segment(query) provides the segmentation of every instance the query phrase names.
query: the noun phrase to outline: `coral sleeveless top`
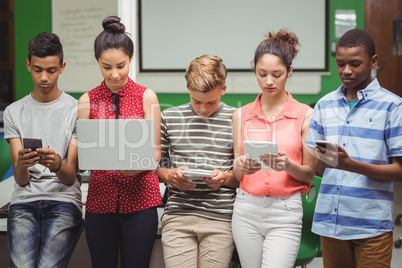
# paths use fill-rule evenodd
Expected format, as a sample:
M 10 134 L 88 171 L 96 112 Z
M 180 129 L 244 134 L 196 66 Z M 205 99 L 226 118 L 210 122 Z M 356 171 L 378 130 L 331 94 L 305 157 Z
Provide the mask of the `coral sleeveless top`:
M 262 141 L 276 141 L 278 146 L 278 151 L 285 151 L 288 157 L 300 164 L 302 163 L 303 147 L 301 136 L 301 132 L 306 113 L 310 106 L 300 103 L 294 99 L 291 94 L 287 92 L 287 100 L 282 110 L 273 121 L 269 121 L 266 117 L 261 108 L 261 93 L 254 102 L 248 104 L 241 108 L 242 122 L 241 155 L 245 154 L 243 143 L 244 140 Z M 288 196 L 300 191 L 303 194 L 308 192 L 310 188 L 310 184 L 301 182 L 293 178 L 285 171 L 277 171 L 270 169 L 262 169 L 251 175 L 244 175 L 240 185 L 242 189 L 254 195 Z

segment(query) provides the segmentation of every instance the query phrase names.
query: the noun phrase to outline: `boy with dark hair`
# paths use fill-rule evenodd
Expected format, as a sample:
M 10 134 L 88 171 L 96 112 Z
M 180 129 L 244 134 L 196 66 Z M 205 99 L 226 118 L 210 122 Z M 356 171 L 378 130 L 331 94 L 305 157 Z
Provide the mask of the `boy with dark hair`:
M 185 76 L 187 83 L 187 87 L 191 102 L 177 107 L 167 109 L 162 112 L 161 135 L 161 147 L 162 155 L 167 155 L 170 148 L 170 157 L 171 169 L 158 167 L 157 172 L 160 180 L 169 183 L 169 195 L 162 221 L 162 241 L 166 268 L 208 267 L 221 268 L 228 268 L 234 247 L 231 229 L 231 221 L 236 188 L 239 184 L 234 178 L 232 173 L 233 159 L 233 146 L 231 120 L 235 108 L 227 105 L 220 101 L 226 90 L 226 81 L 227 69 L 218 56 L 204 55 L 193 60 L 187 69 Z M 182 170 L 207 171 L 211 173 L 210 177 L 187 177 L 182 174 Z
M 82 231 L 83 225 L 80 183 L 77 178 L 78 165 L 76 140 L 77 100 L 63 92 L 59 90 L 57 83 L 58 78 L 65 68 L 62 45 L 57 35 L 44 32 L 31 39 L 28 48 L 30 57 L 26 61 L 26 66 L 31 75 L 35 90 L 30 94 L 8 106 L 4 112 L 5 132 L 5 140 L 10 143 L 10 153 L 14 170 L 15 190 L 12 196 L 7 225 L 8 246 L 11 259 L 11 267 L 67 267 L 68 263 Z M 24 138 L 37 138 L 42 140 L 42 148 L 28 148 Z
M 402 182 L 402 103 L 401 98 L 381 87 L 378 81 L 370 77 L 371 70 L 377 66 L 378 61 L 373 40 L 367 32 L 356 28 L 345 33 L 339 41 L 336 50 L 336 60 L 338 72 L 343 84 L 336 90 L 326 95 L 316 104 L 311 120 L 308 145 L 316 148 L 319 163 L 325 167 L 314 217 L 312 231 L 321 236 L 324 267 L 390 267 L 392 257 L 393 237 L 393 223 L 392 219 L 393 205 L 393 182 Z M 316 145 L 316 140 L 329 140 L 335 149 L 326 148 Z

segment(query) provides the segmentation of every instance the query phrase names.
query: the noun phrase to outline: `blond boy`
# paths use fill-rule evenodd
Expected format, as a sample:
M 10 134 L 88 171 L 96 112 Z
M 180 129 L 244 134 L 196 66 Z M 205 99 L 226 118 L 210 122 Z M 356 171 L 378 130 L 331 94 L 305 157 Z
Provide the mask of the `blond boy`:
M 231 172 L 233 164 L 233 148 L 231 124 L 231 118 L 235 108 L 221 102 L 221 96 L 225 94 L 227 69 L 219 57 L 204 55 L 193 60 L 187 69 L 185 76 L 187 83 L 187 87 L 191 102 L 177 107 L 167 109 L 162 112 L 161 137 L 162 155 L 168 155 L 171 164 L 171 168 L 158 167 L 157 172 L 160 180 L 168 183 L 169 194 L 162 222 L 162 242 L 166 267 L 218 267 L 228 268 L 234 247 L 231 230 L 231 223 L 233 204 L 235 197 L 235 190 L 238 185 Z M 187 177 L 182 174 L 181 170 L 202 171 L 208 171 L 212 173 L 212 177 Z

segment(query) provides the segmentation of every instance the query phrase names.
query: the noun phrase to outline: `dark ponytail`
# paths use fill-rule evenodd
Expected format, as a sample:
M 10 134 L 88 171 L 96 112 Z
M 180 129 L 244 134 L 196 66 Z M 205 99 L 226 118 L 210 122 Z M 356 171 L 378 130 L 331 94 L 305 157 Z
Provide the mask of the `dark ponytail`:
M 98 60 L 101 55 L 105 50 L 112 49 L 122 49 L 126 55 L 132 58 L 134 50 L 134 46 L 132 41 L 126 33 L 124 24 L 120 23 L 120 18 L 116 16 L 109 16 L 104 19 L 102 23 L 104 30 L 97 36 L 95 40 L 94 45 L 95 58 Z

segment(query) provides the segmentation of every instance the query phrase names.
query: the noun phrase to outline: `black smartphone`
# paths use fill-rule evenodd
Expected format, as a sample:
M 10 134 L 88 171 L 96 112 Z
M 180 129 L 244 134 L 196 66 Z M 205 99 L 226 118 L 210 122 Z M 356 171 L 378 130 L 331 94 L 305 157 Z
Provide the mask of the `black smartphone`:
M 42 148 L 42 140 L 38 138 L 23 138 L 23 144 L 24 148 L 31 148 L 32 151 L 34 151 L 38 148 Z
M 331 143 L 330 141 L 324 140 L 316 140 L 316 144 L 319 146 L 324 148 L 328 150 L 332 150 L 335 151 L 335 149 Z

